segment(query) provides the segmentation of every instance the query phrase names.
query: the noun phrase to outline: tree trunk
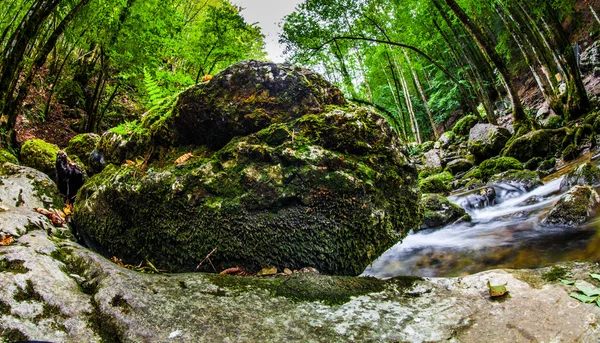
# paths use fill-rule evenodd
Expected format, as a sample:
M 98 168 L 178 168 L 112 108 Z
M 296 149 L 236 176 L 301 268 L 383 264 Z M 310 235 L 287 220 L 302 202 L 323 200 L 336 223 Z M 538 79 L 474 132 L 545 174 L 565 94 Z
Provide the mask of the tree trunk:
M 512 113 L 513 117 L 513 125 L 517 133 L 521 127 L 530 128 L 531 124 L 525 113 L 519 96 L 516 88 L 512 81 L 510 73 L 506 65 L 500 56 L 496 51 L 494 46 L 490 44 L 491 40 L 476 26 L 472 20 L 456 2 L 455 0 L 444 0 L 445 2 L 477 43 L 493 65 L 496 67 L 505 86 L 507 91 L 509 100 L 513 107 Z
M 404 54 L 407 63 L 409 67 L 418 91 L 421 96 L 424 106 L 428 115 L 433 132 L 436 140 L 439 139 L 439 134 L 435 125 L 434 119 L 428 104 L 427 99 L 420 82 L 417 74 L 413 67 L 409 56 L 404 47 L 402 50 Z

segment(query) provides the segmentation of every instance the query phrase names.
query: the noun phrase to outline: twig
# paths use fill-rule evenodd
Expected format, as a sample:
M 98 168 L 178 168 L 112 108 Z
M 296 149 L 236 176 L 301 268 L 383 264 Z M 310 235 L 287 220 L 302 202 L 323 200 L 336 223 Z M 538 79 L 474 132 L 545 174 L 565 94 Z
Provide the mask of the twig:
M 218 249 L 216 248 L 214 248 L 197 266 L 195 270 L 195 272 L 198 271 L 198 270 L 207 259 L 215 271 L 216 273 L 216 270 L 214 266 L 210 260 L 210 256 Z

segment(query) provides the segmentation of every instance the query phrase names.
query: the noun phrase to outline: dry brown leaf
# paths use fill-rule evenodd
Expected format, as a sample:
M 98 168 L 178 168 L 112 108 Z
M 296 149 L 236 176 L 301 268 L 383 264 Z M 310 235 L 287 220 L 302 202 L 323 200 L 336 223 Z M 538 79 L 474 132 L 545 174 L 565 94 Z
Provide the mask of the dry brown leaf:
M 11 245 L 14 241 L 14 239 L 12 235 L 10 234 L 5 234 L 7 235 L 3 235 L 0 240 L 0 246 L 7 246 Z
M 191 158 L 194 157 L 192 153 L 186 153 L 175 160 L 175 164 L 178 165 L 185 162 Z
M 65 222 L 65 214 L 58 210 L 48 210 L 41 208 L 34 208 L 35 211 L 45 216 L 50 219 L 54 226 L 58 227 L 62 226 Z
M 127 162 L 125 163 L 132 166 L 136 166 L 137 164 L 136 162 L 129 160 L 124 161 Z
M 205 82 L 206 82 L 210 81 L 213 77 L 214 76 L 210 75 L 206 74 L 208 75 L 204 75 L 202 79 L 203 84 Z
M 120 266 L 121 267 L 125 267 L 125 266 L 121 259 L 120 259 L 115 256 L 114 255 L 111 259 L 112 262 Z
M 219 273 L 219 274 L 223 275 L 227 275 L 246 276 L 251 276 L 251 274 L 243 269 L 239 267 L 232 267 L 234 268 L 229 268 Z

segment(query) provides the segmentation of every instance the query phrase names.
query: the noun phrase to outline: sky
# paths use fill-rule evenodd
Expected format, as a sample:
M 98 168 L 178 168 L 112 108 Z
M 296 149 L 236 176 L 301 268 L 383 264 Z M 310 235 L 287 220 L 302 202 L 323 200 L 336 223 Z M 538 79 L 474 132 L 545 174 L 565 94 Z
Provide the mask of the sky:
M 280 30 L 279 24 L 285 16 L 293 12 L 296 6 L 304 0 L 231 0 L 232 3 L 245 9 L 241 12 L 247 23 L 258 23 L 266 37 L 265 41 L 268 58 L 275 62 L 283 62 L 283 47 L 278 44 Z

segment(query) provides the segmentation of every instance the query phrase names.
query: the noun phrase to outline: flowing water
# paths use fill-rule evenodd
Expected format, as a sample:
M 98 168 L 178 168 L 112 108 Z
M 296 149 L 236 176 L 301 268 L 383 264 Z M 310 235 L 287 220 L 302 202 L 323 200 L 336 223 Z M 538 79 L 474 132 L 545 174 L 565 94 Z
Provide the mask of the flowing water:
M 449 225 L 440 229 L 422 231 L 410 235 L 387 251 L 365 270 L 364 275 L 387 278 L 403 275 L 424 276 L 460 276 L 497 268 L 532 268 L 545 266 L 564 261 L 579 260 L 590 260 L 600 262 L 600 215 L 577 228 L 548 227 L 541 224 L 541 218 L 561 196 L 559 186 L 564 174 L 590 159 L 589 155 L 563 168 L 558 172 L 544 179 L 544 185 L 528 192 L 522 190 L 509 184 L 499 184 L 494 187 L 498 196 L 495 205 L 481 209 L 466 210 L 472 217 L 472 222 Z M 469 192 L 450 196 L 449 200 L 462 206 Z M 599 164 L 597 160 L 591 163 Z

